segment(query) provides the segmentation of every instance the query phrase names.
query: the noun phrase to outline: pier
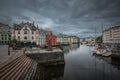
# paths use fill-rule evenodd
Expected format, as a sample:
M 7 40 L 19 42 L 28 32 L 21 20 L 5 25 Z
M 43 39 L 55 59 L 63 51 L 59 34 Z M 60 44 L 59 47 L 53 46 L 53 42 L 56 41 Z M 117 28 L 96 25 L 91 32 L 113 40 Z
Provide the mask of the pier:
M 64 56 L 63 51 L 59 48 L 53 47 L 52 49 L 54 50 L 50 51 L 45 50 L 47 49 L 41 49 L 36 47 L 31 49 L 29 48 L 30 49 L 26 49 L 25 54 L 32 59 L 41 64 L 41 63 L 52 64 L 50 63 L 57 64 L 65 64 L 64 60 Z
M 45 79 L 46 76 L 48 77 L 46 78 L 52 78 L 51 74 L 49 74 L 48 73 L 50 72 L 55 74 L 52 74 L 57 77 L 62 75 L 63 75 L 64 65 L 65 64 L 63 51 L 60 49 L 55 47 L 51 50 L 53 51 L 48 51 L 45 49 L 41 49 L 37 47 L 32 47 L 34 48 L 24 48 L 25 50 L 24 52 L 22 49 L 21 53 L 16 55 L 9 60 L 5 62 L 5 63 L 0 66 L 0 80 L 9 80 L 7 79 L 12 80 L 41 80 Z M 47 71 L 47 72 L 43 69 L 46 69 L 46 67 L 49 67 L 53 69 L 58 69 L 59 67 L 62 71 L 62 73 L 58 74 L 55 73 L 57 72 L 51 71 Z M 47 73 L 45 74 L 43 73 Z M 46 74 L 47 74 L 48 74 L 47 76 Z

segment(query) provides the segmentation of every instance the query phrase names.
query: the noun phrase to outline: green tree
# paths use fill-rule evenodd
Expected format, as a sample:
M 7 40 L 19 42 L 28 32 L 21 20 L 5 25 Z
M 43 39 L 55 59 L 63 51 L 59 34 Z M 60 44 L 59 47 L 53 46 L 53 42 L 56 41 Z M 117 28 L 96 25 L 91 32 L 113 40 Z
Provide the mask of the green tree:
M 98 43 L 102 43 L 102 36 L 98 36 L 96 39 L 97 44 Z

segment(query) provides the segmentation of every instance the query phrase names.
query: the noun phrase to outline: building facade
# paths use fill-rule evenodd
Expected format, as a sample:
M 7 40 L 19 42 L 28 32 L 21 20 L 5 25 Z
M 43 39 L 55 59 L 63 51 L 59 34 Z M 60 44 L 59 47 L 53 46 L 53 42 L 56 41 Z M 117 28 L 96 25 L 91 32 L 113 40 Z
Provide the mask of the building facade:
M 50 33 L 47 33 L 46 38 L 46 45 L 52 44 L 50 45 L 56 45 L 57 43 L 57 38 L 52 32 L 48 32 Z
M 103 31 L 103 43 L 120 43 L 120 26 L 114 26 L 116 27 L 112 27 Z
M 68 36 L 67 35 L 63 35 L 63 44 L 68 44 Z
M 68 36 L 63 34 L 58 34 L 57 37 L 57 43 L 60 44 L 68 44 L 69 43 L 68 40 Z
M 71 38 L 72 37 L 68 36 L 68 43 L 71 44 Z
M 17 39 L 19 41 L 26 42 L 30 41 L 28 42 L 36 42 L 34 43 L 39 44 L 39 31 L 38 27 L 35 26 L 33 21 L 33 23 L 26 22 L 26 23 L 23 22 L 19 24 L 14 24 L 13 28 L 11 29 L 12 33 L 12 39 Z
M 79 41 L 79 37 L 75 36 L 71 36 L 71 43 L 75 44 L 79 43 L 80 39 Z
M 11 39 L 11 35 L 10 28 L 11 30 L 10 26 L 2 23 L 0 23 L 0 44 L 9 44 Z
M 46 31 L 42 29 L 39 29 L 39 45 L 41 46 L 46 45 L 46 36 L 49 32 L 50 31 Z
M 57 44 L 59 44 L 63 43 L 63 35 L 62 34 L 58 34 L 57 37 Z

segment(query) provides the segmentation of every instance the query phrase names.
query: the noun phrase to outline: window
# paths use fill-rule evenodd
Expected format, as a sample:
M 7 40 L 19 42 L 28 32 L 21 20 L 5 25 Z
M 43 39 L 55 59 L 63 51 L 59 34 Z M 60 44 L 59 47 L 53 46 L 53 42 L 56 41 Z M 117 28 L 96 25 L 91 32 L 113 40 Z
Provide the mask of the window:
M 32 34 L 34 34 L 34 31 L 32 31 Z
M 11 40 L 11 37 L 9 37 L 9 40 Z
M 18 31 L 18 34 L 20 34 L 20 31 Z
M 27 34 L 27 31 L 24 31 L 24 34 Z
M 3 37 L 2 35 L 2 39 L 3 41 Z
M 7 35 L 5 35 L 5 41 L 7 39 Z
M 27 40 L 27 37 L 25 35 L 24 39 Z
M 18 36 L 19 41 L 20 40 L 20 36 Z
M 33 35 L 32 38 L 33 39 L 34 39 Z
M 11 37 L 11 35 L 8 36 Z

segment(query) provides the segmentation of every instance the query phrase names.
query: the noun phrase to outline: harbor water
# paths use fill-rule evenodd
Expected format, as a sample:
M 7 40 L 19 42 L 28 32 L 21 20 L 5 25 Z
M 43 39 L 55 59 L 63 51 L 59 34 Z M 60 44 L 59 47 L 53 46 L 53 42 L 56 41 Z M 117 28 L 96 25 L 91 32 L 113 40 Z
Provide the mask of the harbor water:
M 74 44 L 74 45 L 64 47 L 65 64 L 64 70 L 63 74 L 64 73 L 62 80 L 120 80 L 120 67 L 119 62 L 120 64 L 119 60 L 118 62 L 111 60 L 110 56 L 109 58 L 104 58 L 99 56 L 93 55 L 92 50 L 95 48 L 93 47 L 88 46 L 84 45 L 80 45 L 80 47 L 78 44 Z

